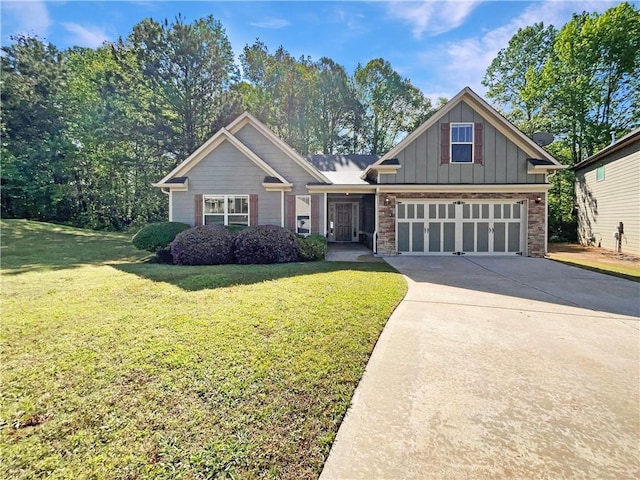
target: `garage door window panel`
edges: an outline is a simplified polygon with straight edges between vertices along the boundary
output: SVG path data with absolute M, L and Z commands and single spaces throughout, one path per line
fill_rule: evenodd
M 409 238 L 410 240 L 410 223 L 404 222 L 398 224 L 398 250 L 406 252 L 410 251 Z
M 508 222 L 508 237 L 507 244 L 508 252 L 515 253 L 520 251 L 520 222 Z
M 463 251 L 475 251 L 475 224 L 470 222 L 464 222 L 463 225 Z
M 489 222 L 479 222 L 477 225 L 477 242 L 476 251 L 480 253 L 489 253 Z
M 424 252 L 424 240 L 425 236 L 424 233 L 425 227 L 423 222 L 415 222 L 411 225 L 412 229 L 412 240 L 411 251 L 416 252 Z
M 494 252 L 505 252 L 505 238 L 506 228 L 504 222 L 494 222 L 493 232 L 494 236 L 493 249 Z
M 430 222 L 428 225 L 428 242 L 429 252 L 441 252 L 441 238 L 440 240 L 441 232 L 441 224 L 438 222 Z

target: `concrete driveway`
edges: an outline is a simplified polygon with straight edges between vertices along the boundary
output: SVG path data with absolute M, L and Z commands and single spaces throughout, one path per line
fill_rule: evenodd
M 639 347 L 640 284 L 559 264 L 549 260 L 514 257 L 398 257 L 386 260 L 406 276 L 410 291 L 388 322 L 376 346 L 324 468 L 320 479 L 584 479 L 640 479 L 640 386 Z

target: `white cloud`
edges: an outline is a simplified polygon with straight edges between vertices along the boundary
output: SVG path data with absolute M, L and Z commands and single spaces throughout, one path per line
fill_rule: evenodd
M 102 45 L 104 42 L 110 40 L 106 34 L 105 31 L 93 26 L 84 26 L 71 22 L 63 22 L 62 26 L 68 31 L 75 35 L 74 36 L 70 43 L 74 45 L 85 47 L 96 48 Z
M 433 36 L 447 32 L 456 28 L 463 24 L 466 19 L 472 12 L 475 7 L 481 2 L 477 0 L 455 1 L 457 0 L 437 1 L 431 1 L 427 0 L 420 2 L 391 2 L 388 6 L 387 10 L 389 15 L 404 21 L 411 25 L 413 35 L 416 39 L 420 39 L 426 31 L 428 35 Z
M 289 26 L 290 22 L 284 19 L 280 18 L 271 17 L 267 17 L 262 20 L 255 22 L 250 22 L 250 25 L 260 28 L 271 29 L 279 29 Z
M 595 11 L 602 12 L 618 3 L 614 1 L 594 1 L 574 2 L 551 0 L 531 3 L 523 12 L 508 23 L 502 26 L 477 37 L 471 37 L 453 42 L 449 41 L 439 45 L 421 57 L 421 63 L 426 66 L 440 65 L 439 85 L 431 85 L 430 88 L 450 92 L 449 97 L 455 94 L 465 86 L 470 86 L 473 90 L 482 95 L 487 91 L 481 83 L 487 68 L 500 50 L 508 46 L 509 41 L 519 28 L 527 27 L 541 21 L 546 25 L 553 25 L 559 29 L 570 20 L 573 13 L 585 11 L 591 12 Z
M 14 34 L 21 33 L 35 35 L 45 38 L 47 34 L 52 22 L 45 1 L 16 2 L 9 1 L 1 3 L 1 7 L 3 19 L 3 28 Z

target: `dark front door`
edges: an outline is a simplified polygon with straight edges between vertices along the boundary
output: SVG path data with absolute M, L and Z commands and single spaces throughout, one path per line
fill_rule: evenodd
M 335 206 L 335 241 L 342 241 L 346 242 L 352 240 L 352 205 L 349 203 L 337 203 Z

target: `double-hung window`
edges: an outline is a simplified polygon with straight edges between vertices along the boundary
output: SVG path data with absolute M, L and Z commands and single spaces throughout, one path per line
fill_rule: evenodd
M 450 127 L 451 149 L 451 154 L 450 158 L 452 163 L 473 163 L 473 140 L 474 136 L 473 129 L 473 123 L 452 123 Z
M 311 233 L 311 199 L 310 195 L 298 195 L 296 198 L 296 233 L 304 235 L 307 235 Z
M 249 195 L 206 195 L 203 197 L 204 205 L 203 213 L 204 217 L 204 224 L 237 225 L 249 226 Z

